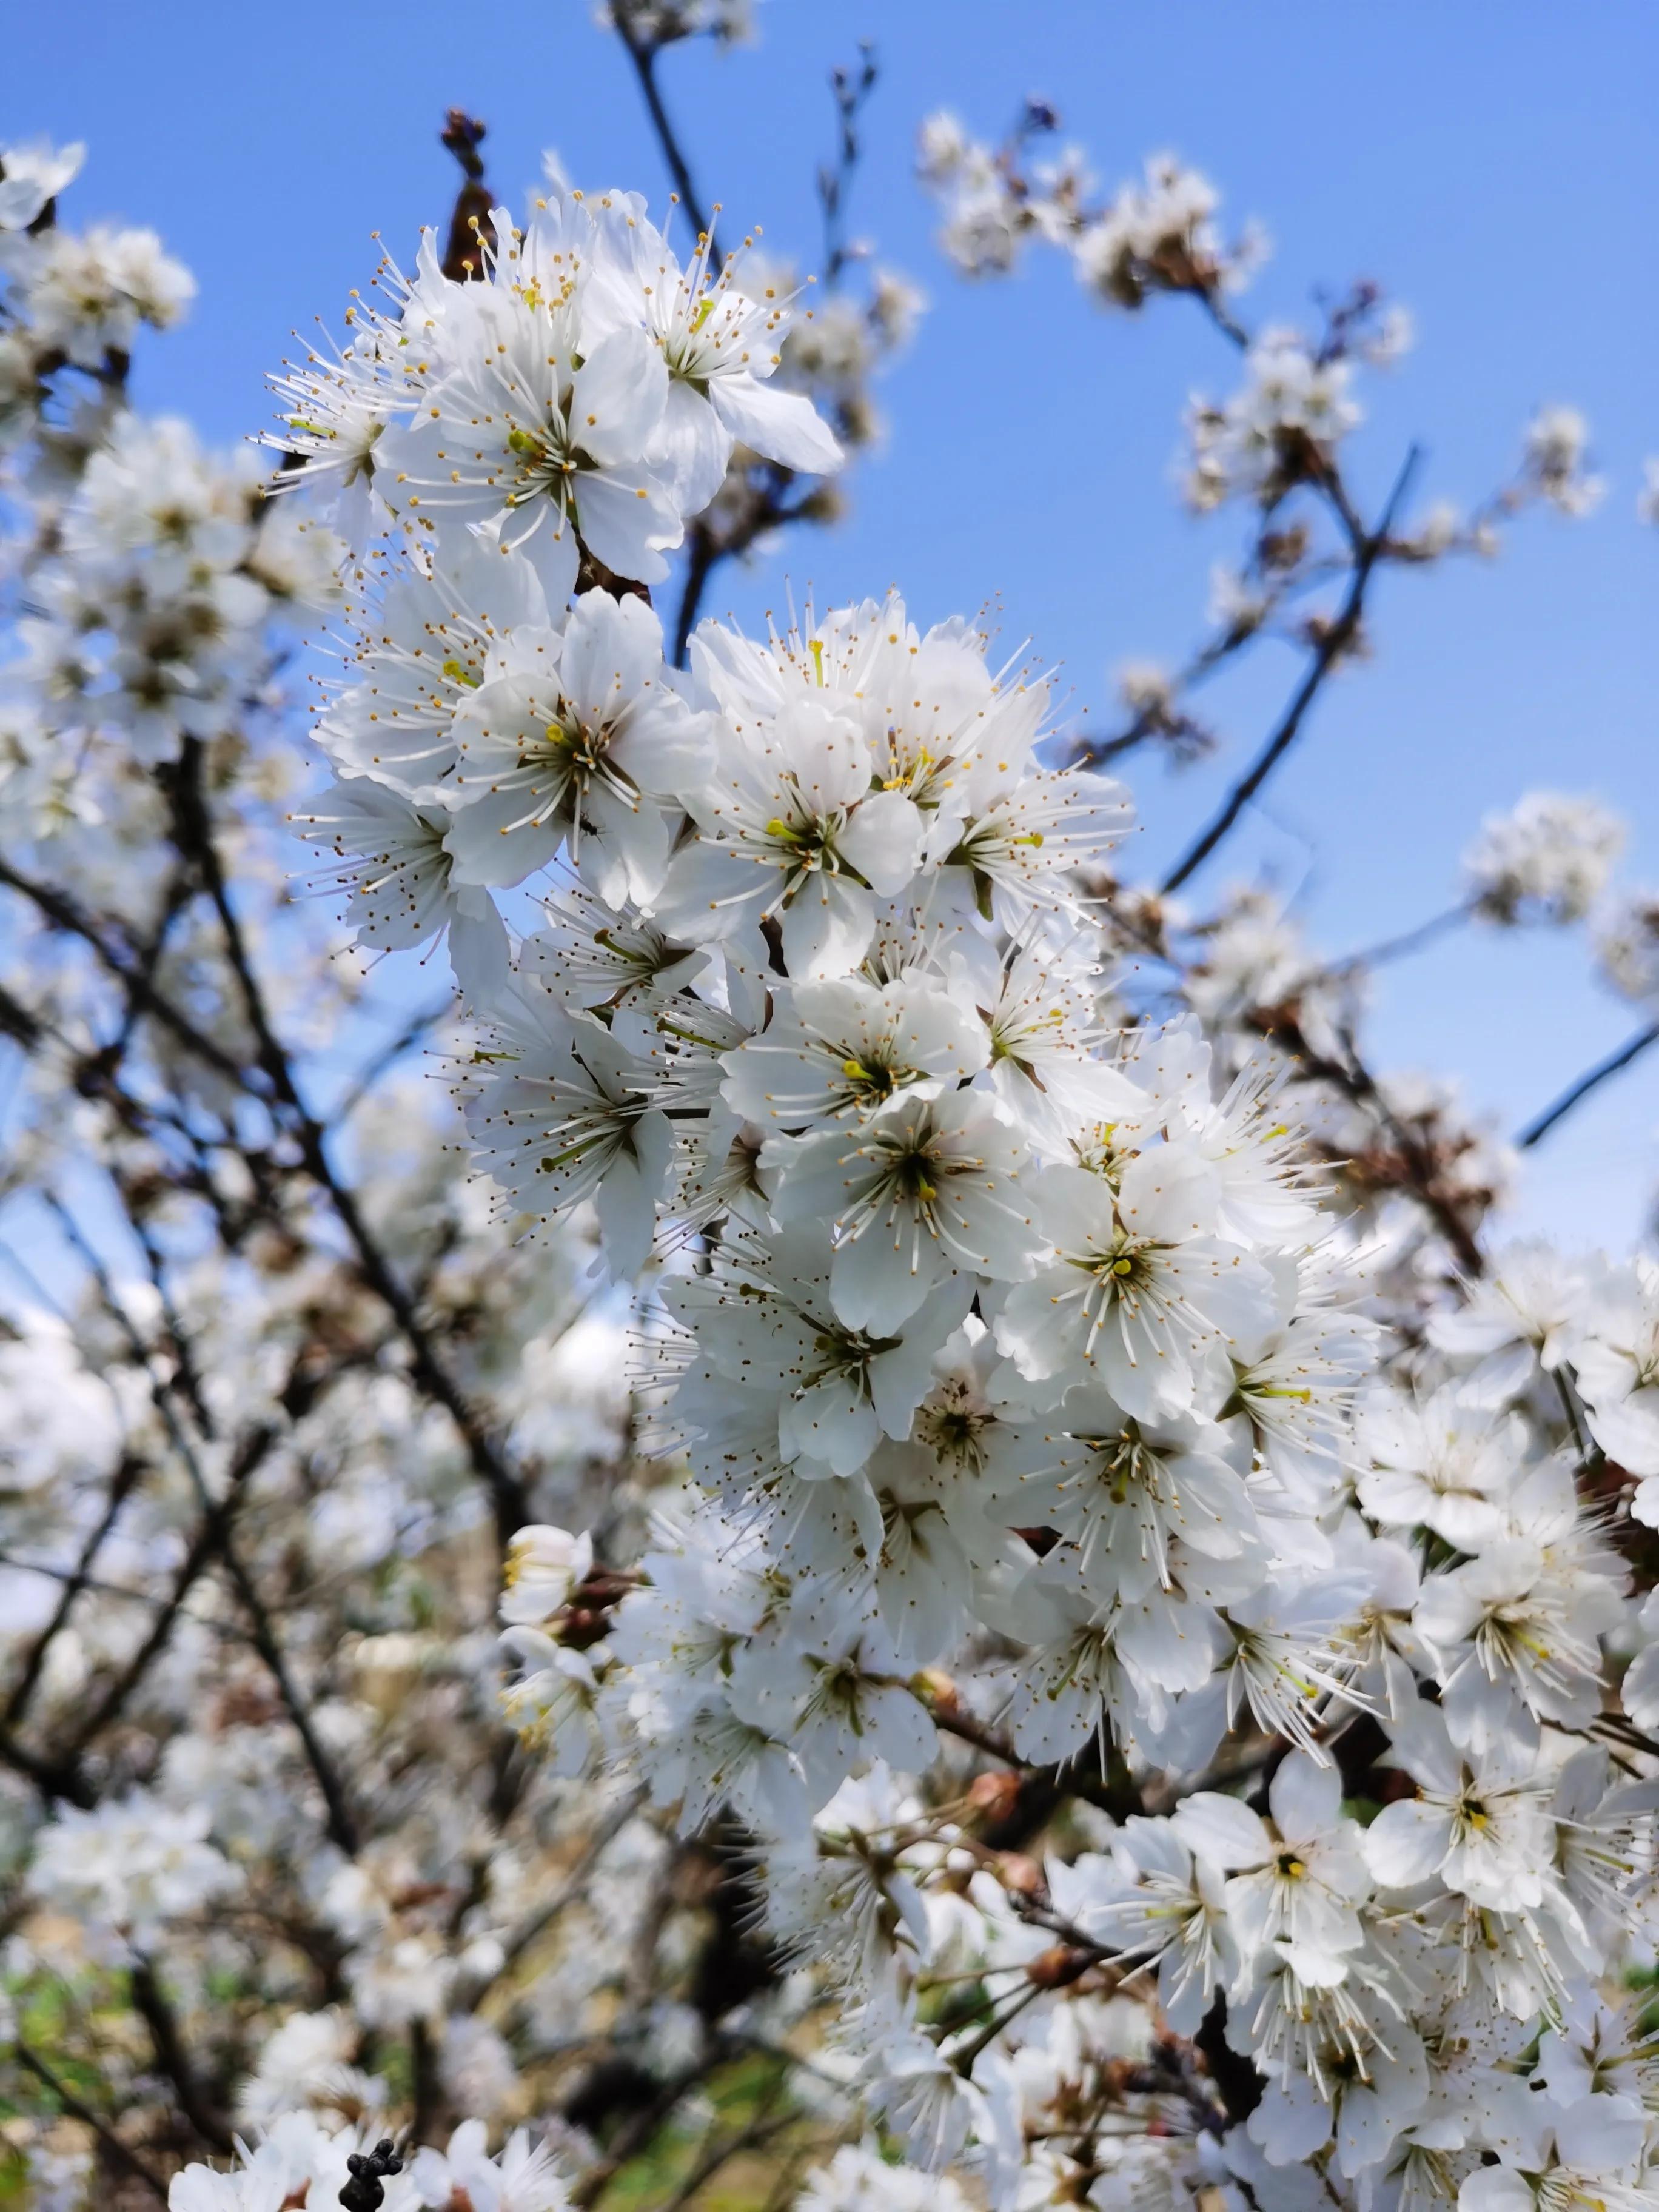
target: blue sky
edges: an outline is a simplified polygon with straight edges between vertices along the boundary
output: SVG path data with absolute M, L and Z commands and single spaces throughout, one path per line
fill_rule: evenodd
M 923 620 L 999 599 L 1005 635 L 1060 661 L 1079 702 L 1109 709 L 1111 669 L 1130 658 L 1178 659 L 1200 632 L 1210 566 L 1238 544 L 1236 520 L 1188 519 L 1171 493 L 1187 394 L 1229 390 L 1234 363 L 1194 313 L 1173 301 L 1136 319 L 1093 309 L 1056 256 L 1036 257 L 1015 284 L 965 287 L 942 263 L 909 165 L 916 122 L 939 104 L 995 135 L 1029 90 L 1050 96 L 1109 185 L 1168 146 L 1212 176 L 1231 221 L 1261 217 L 1275 253 L 1243 304 L 1255 321 L 1304 315 L 1313 287 L 1370 276 L 1413 310 L 1420 343 L 1400 371 L 1367 380 L 1368 424 L 1353 446 L 1356 480 L 1376 497 L 1413 436 L 1426 446 L 1422 492 L 1472 502 L 1504 476 L 1534 408 L 1568 399 L 1588 413 L 1610 497 L 1588 523 L 1528 519 L 1494 564 L 1384 578 L 1375 600 L 1376 660 L 1341 679 L 1218 874 L 1273 867 L 1333 951 L 1395 933 L 1447 903 L 1459 851 L 1482 812 L 1537 785 L 1598 793 L 1632 817 L 1631 880 L 1659 878 L 1654 738 L 1659 686 L 1659 537 L 1632 513 L 1643 455 L 1659 451 L 1652 210 L 1659 204 L 1659 137 L 1650 126 L 1659 14 L 1641 0 L 1569 10 L 1530 0 L 1330 7 L 1328 1 L 1102 0 L 769 0 L 754 49 L 671 53 L 662 74 L 704 194 L 811 265 L 817 244 L 812 166 L 832 138 L 826 70 L 872 35 L 883 62 L 852 223 L 932 299 L 918 341 L 882 386 L 889 444 L 858 469 L 849 521 L 716 590 L 715 606 L 753 617 L 792 583 L 824 603 L 900 581 Z M 152 222 L 197 272 L 202 295 L 186 328 L 143 349 L 137 392 L 228 442 L 266 418 L 261 376 L 317 313 L 330 320 L 373 265 L 372 230 L 407 257 L 419 224 L 446 216 L 454 173 L 434 134 L 452 102 L 488 119 L 491 181 L 516 205 L 551 145 L 578 181 L 667 190 L 623 55 L 576 0 L 491 7 L 356 0 L 297 21 L 221 0 L 66 1 L 9 19 L 0 134 L 86 137 L 92 151 L 68 212 Z M 1513 1128 L 1635 1024 L 1595 983 L 1582 937 L 1466 936 L 1389 974 L 1371 1032 L 1379 1062 L 1460 1073 L 1471 1100 Z M 1516 1220 L 1621 1246 L 1638 1233 L 1659 1158 L 1659 1054 L 1569 1122 L 1530 1164 Z M 1227 741 L 1215 763 L 1180 776 L 1136 766 L 1148 872 L 1203 823 L 1293 680 L 1290 660 L 1270 651 L 1206 702 Z

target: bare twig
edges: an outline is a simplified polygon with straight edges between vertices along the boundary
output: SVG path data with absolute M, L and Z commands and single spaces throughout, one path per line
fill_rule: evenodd
M 1329 672 L 1352 644 L 1359 629 L 1368 584 L 1416 470 L 1420 450 L 1414 445 L 1407 455 L 1375 532 L 1363 536 L 1341 608 L 1322 634 L 1304 678 L 1274 730 L 1247 774 L 1235 785 L 1218 815 L 1165 878 L 1161 889 L 1166 896 L 1180 888 L 1224 840 L 1248 805 L 1293 744 L 1307 713 Z
M 1400 1182 L 1431 1216 L 1467 1274 L 1478 1275 L 1484 1272 L 1485 1258 L 1452 1194 L 1443 1188 L 1439 1166 L 1424 1142 L 1417 1137 L 1389 1103 L 1350 1036 L 1341 1037 L 1340 1054 L 1318 1052 L 1306 1036 L 1294 1006 L 1256 1009 L 1250 1019 L 1262 1036 L 1277 1040 L 1297 1060 L 1302 1075 L 1330 1083 L 1351 1101 L 1364 1108 L 1386 1131 L 1395 1149 L 1401 1167 Z
M 1659 1037 L 1659 1021 L 1641 1029 L 1618 1050 L 1591 1067 L 1524 1128 L 1515 1141 L 1521 1149 L 1533 1148 L 1589 1094 L 1642 1055 Z
M 117 1294 L 102 1262 L 72 1216 L 52 1193 L 46 1200 L 94 1281 L 107 1311 L 127 1341 L 136 1364 L 149 1380 L 151 1397 L 213 1533 L 213 1543 L 251 1624 L 254 1645 L 277 1691 L 325 1802 L 327 1832 L 338 1848 L 351 1856 L 358 1848 L 356 1823 L 342 1785 L 296 1686 L 267 1610 L 233 1540 L 229 1516 L 218 1510 L 198 1457 L 173 1404 L 170 1386 L 154 1370 L 146 1346 Z M 275 1437 L 262 1423 L 251 1432 L 244 1450 L 257 1464 Z
M 663 2205 L 660 2212 L 683 2212 L 710 2179 L 731 2160 L 768 2142 L 792 2123 L 795 2116 L 793 2112 L 776 2113 L 769 2109 L 775 2099 L 769 2099 L 759 2112 L 735 2133 L 714 2142 L 698 2158 L 672 2196 Z
M 1334 962 L 1326 971 L 1331 977 L 1343 977 L 1359 969 L 1375 967 L 1407 957 L 1429 945 L 1453 928 L 1468 920 L 1474 910 L 1473 902 L 1466 899 L 1410 930 Z
M 206 1065 L 237 1087 L 261 1095 L 258 1085 L 249 1081 L 250 1070 L 191 1022 L 151 981 L 141 966 L 110 939 L 98 922 L 84 913 L 66 894 L 29 878 L 0 857 L 0 882 L 27 898 L 52 925 L 88 945 L 102 966 L 121 982 L 130 999 L 170 1032 Z
M 410 1347 L 411 1373 L 424 1392 L 445 1407 L 459 1431 L 473 1467 L 492 1494 L 499 1536 L 502 1543 L 530 1518 L 525 1486 L 502 1458 L 477 1414 L 444 1367 L 412 1302 L 372 1234 L 352 1192 L 332 1168 L 323 1127 L 303 1103 L 288 1055 L 276 1036 L 228 891 L 201 786 L 201 748 L 194 739 L 187 741 L 179 778 L 180 833 L 201 866 L 207 891 L 220 921 L 228 958 L 258 1048 L 260 1065 L 277 1099 L 288 1111 L 309 1174 L 325 1190 L 355 1249 L 365 1279 L 392 1312 Z
M 146 1471 L 146 1463 L 135 1455 L 124 1452 L 111 1478 L 104 1510 L 82 1546 L 73 1571 L 65 1577 L 58 1602 L 30 1648 L 5 1705 L 4 1719 L 9 1727 L 20 1722 L 37 1685 L 52 1644 L 66 1624 L 78 1596 L 89 1586 L 94 1562 L 141 1475 Z
M 656 80 L 656 65 L 659 47 L 641 35 L 626 5 L 613 9 L 611 19 L 632 62 L 647 112 L 681 204 L 696 234 L 709 238 L 711 261 L 714 251 L 712 226 L 691 175 L 689 164 L 666 110 Z
M 104 2118 L 85 2103 L 21 2037 L 14 2040 L 11 2051 L 20 2063 L 42 2084 L 66 2113 L 87 2127 L 119 2166 L 149 2190 L 164 2205 L 168 2200 L 168 2185 L 118 2135 Z
M 817 174 L 817 191 L 823 219 L 825 256 L 823 276 L 826 288 L 834 289 L 849 258 L 846 235 L 846 215 L 851 185 L 861 150 L 857 129 L 861 111 L 873 93 L 879 74 L 872 42 L 860 41 L 858 63 L 852 70 L 838 66 L 832 70 L 830 82 L 840 128 L 836 160 L 820 165 Z
M 182 2112 L 203 2140 L 224 2154 L 235 2148 L 230 2125 L 198 2081 L 170 2002 L 160 1984 L 153 1961 L 142 1958 L 131 1969 L 129 1978 L 133 2004 L 149 2029 L 157 2063 L 172 2085 Z

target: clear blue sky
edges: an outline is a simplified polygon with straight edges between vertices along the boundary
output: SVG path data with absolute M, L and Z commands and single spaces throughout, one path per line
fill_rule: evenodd
M 1539 784 L 1596 792 L 1633 817 L 1631 878 L 1659 878 L 1655 739 L 1659 688 L 1659 538 L 1632 514 L 1642 456 L 1659 449 L 1659 309 L 1652 224 L 1659 198 L 1659 12 L 1643 0 L 1569 9 L 1536 0 L 1394 0 L 1385 8 L 1304 1 L 769 0 L 756 49 L 672 53 L 662 73 L 704 193 L 810 263 L 817 249 L 812 164 L 831 142 L 825 71 L 871 34 L 884 64 L 852 222 L 932 296 L 919 341 L 883 387 L 890 445 L 858 471 L 850 522 L 786 554 L 788 573 L 824 602 L 900 581 L 924 620 L 1000 595 L 1010 642 L 1028 635 L 1063 665 L 1079 700 L 1109 708 L 1109 671 L 1127 658 L 1178 659 L 1200 628 L 1209 565 L 1237 543 L 1234 520 L 1191 521 L 1170 495 L 1181 408 L 1190 389 L 1225 392 L 1233 365 L 1196 315 L 1174 302 L 1137 319 L 1094 311 L 1052 255 L 1014 284 L 968 289 L 942 264 L 908 163 L 917 120 L 941 103 L 995 134 L 1028 90 L 1049 94 L 1109 185 L 1167 146 L 1211 173 L 1233 219 L 1261 217 L 1276 252 L 1245 304 L 1255 319 L 1301 314 L 1315 284 L 1372 276 L 1414 311 L 1420 344 L 1400 372 L 1369 381 L 1370 422 L 1355 449 L 1358 481 L 1376 493 L 1413 435 L 1427 446 L 1424 493 L 1473 501 L 1504 476 L 1534 406 L 1569 399 L 1589 414 L 1610 498 L 1588 524 L 1529 520 L 1493 566 L 1385 578 L 1376 604 L 1376 661 L 1341 681 L 1233 854 L 1233 872 L 1265 861 L 1293 882 L 1322 943 L 1342 951 L 1410 926 L 1447 902 L 1459 849 L 1482 811 Z M 70 210 L 152 222 L 196 270 L 203 294 L 187 328 L 144 349 L 137 391 L 228 441 L 265 419 L 261 374 L 317 313 L 331 319 L 372 264 L 371 230 L 405 256 L 419 224 L 447 215 L 454 173 L 434 135 L 451 102 L 488 118 L 492 181 L 516 205 L 551 145 L 579 181 L 667 189 L 622 52 L 577 2 L 355 0 L 298 17 L 220 0 L 60 0 L 54 9 L 8 9 L 0 132 L 88 138 L 92 154 Z M 1469 1096 L 1512 1128 L 1633 1024 L 1593 982 L 1583 940 L 1484 937 L 1434 952 L 1389 978 L 1372 1034 L 1384 1063 L 1462 1071 Z M 1530 1169 L 1519 1219 L 1622 1246 L 1638 1233 L 1659 1159 L 1659 1055 L 1563 1128 Z M 1285 691 L 1291 665 L 1271 655 L 1208 702 L 1230 741 L 1215 766 L 1177 778 L 1138 768 L 1148 871 L 1201 823 Z M 780 569 L 724 583 L 716 603 L 752 615 L 780 593 Z

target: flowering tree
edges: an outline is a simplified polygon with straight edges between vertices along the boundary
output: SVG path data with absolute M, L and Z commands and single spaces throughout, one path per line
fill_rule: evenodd
M 79 149 L 4 149 L 0 196 L 9 649 L 3 672 L 9 1123 L 4 1451 L 7 2136 L 27 2202 L 544 2212 L 570 2204 L 1129 2206 L 1488 2212 L 1658 2205 L 1659 2058 L 1644 2038 L 1659 1770 L 1659 1279 L 1650 1267 L 1486 1238 L 1510 1156 L 1438 1089 L 1373 1070 L 1360 1033 L 1367 971 L 1448 927 L 1601 923 L 1608 975 L 1651 1008 L 1659 908 L 1607 896 L 1620 826 L 1593 803 L 1540 792 L 1480 830 L 1455 907 L 1370 955 L 1324 961 L 1261 890 L 1196 908 L 1183 896 L 1359 651 L 1376 574 L 1486 552 L 1525 507 L 1593 502 L 1578 418 L 1540 416 L 1512 478 L 1473 515 L 1419 507 L 1414 454 L 1369 514 L 1344 470 L 1362 370 L 1402 347 L 1402 319 L 1362 286 L 1306 331 L 1249 329 L 1239 301 L 1256 246 L 1224 242 L 1209 185 L 1168 160 L 1100 205 L 1037 104 L 997 149 L 937 117 L 919 152 L 955 264 L 990 282 L 1046 244 L 1109 307 L 1185 298 L 1241 359 L 1236 394 L 1191 410 L 1190 499 L 1241 515 L 1245 549 L 1185 670 L 1132 669 L 1115 732 L 1069 733 L 1039 665 L 995 665 L 972 621 L 918 624 L 896 592 L 748 635 L 700 615 L 718 566 L 835 514 L 837 473 L 876 427 L 869 380 L 917 308 L 908 285 L 864 270 L 844 230 L 873 59 L 837 75 L 818 295 L 703 205 L 659 80 L 665 47 L 738 27 L 726 9 L 616 7 L 682 206 L 665 230 L 635 193 L 547 185 L 521 223 L 488 189 L 479 124 L 448 119 L 464 184 L 452 221 L 352 302 L 343 338 L 283 368 L 272 455 L 232 465 L 127 404 L 129 349 L 192 290 L 153 236 L 61 224 Z M 1212 671 L 1276 638 L 1301 661 L 1280 715 L 1162 886 L 1123 874 L 1130 757 L 1210 747 L 1194 697 Z M 295 730 L 289 667 L 307 629 L 330 649 L 310 745 Z M 1522 1133 L 1528 1145 L 1659 1034 L 1651 1022 Z

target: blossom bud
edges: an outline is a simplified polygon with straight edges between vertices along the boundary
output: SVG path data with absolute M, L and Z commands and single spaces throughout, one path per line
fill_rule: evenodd
M 590 1572 L 592 1563 L 592 1540 L 587 1531 L 576 1534 L 554 1525 L 532 1525 L 518 1531 L 508 1546 L 500 1612 L 502 1620 L 514 1625 L 533 1625 L 545 1620 L 562 1609 Z
M 1028 1980 L 1041 1989 L 1055 1989 L 1068 1986 L 1087 1972 L 1094 1961 L 1091 1953 L 1064 1944 L 1056 1944 L 1028 1962 L 1024 1971 Z
M 1021 1777 L 1012 1771 L 1006 1770 L 993 1773 L 982 1773 L 975 1778 L 967 1793 L 968 1803 L 995 1822 L 1011 1817 L 1018 1801 L 1021 1784 Z

